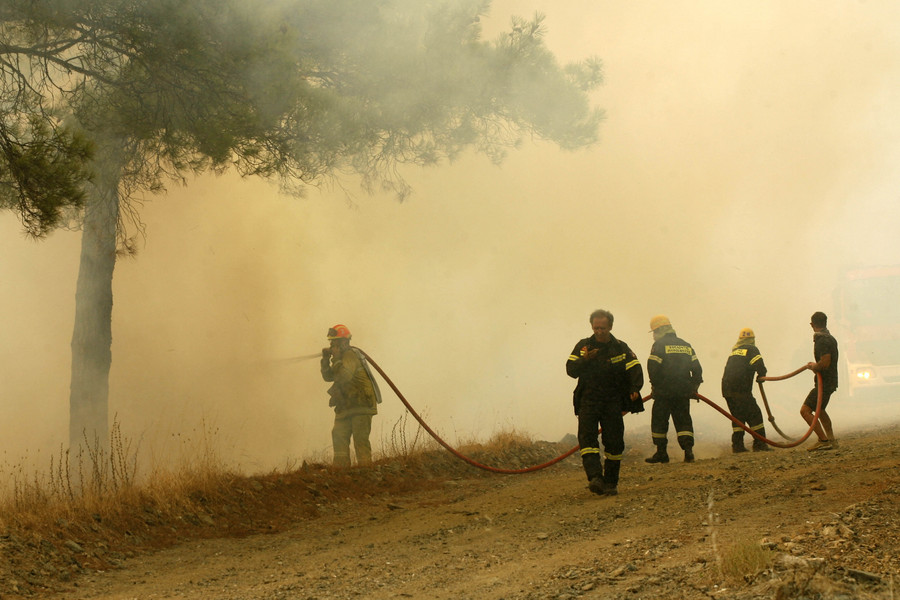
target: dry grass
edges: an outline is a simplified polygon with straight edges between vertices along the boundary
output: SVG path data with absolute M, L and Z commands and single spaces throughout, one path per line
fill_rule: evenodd
M 747 581 L 752 576 L 772 565 L 775 554 L 772 550 L 761 545 L 756 541 L 745 539 L 739 539 L 726 547 L 721 547 L 718 541 L 718 516 L 715 510 L 714 489 L 710 489 L 707 499 L 707 516 L 706 521 L 711 549 L 715 560 L 717 577 L 713 583 L 722 582 L 738 583 Z
M 0 531 L 49 531 L 62 522 L 93 521 L 113 526 L 130 514 L 148 511 L 161 514 L 191 510 L 199 497 L 206 503 L 231 492 L 236 479 L 248 480 L 253 478 L 240 477 L 225 465 L 216 452 L 216 432 L 204 423 L 193 442 L 179 441 L 184 445 L 176 467 L 151 466 L 141 473 L 139 467 L 139 444 L 123 436 L 118 420 L 114 419 L 110 435 L 110 448 L 104 448 L 96 441 L 83 444 L 74 454 L 62 447 L 49 461 L 49 469 L 44 472 L 30 471 L 23 461 L 13 466 L 0 469 L 0 476 L 5 476 L 7 489 L 0 491 Z M 384 440 L 382 454 L 376 461 L 415 468 L 431 460 L 433 456 L 447 454 L 424 430 L 407 415 L 403 417 L 392 427 L 390 440 Z M 459 450 L 465 454 L 502 454 L 534 443 L 530 437 L 512 428 L 497 432 L 486 442 L 468 441 L 460 443 Z M 328 466 L 312 463 L 316 468 L 328 470 Z M 441 460 L 452 462 L 458 459 L 442 456 Z
M 492 452 L 497 452 L 532 445 L 534 442 L 533 438 L 529 435 L 519 431 L 514 428 L 500 430 L 496 432 L 485 442 L 468 442 L 461 444 L 461 450 L 478 450 Z
M 727 581 L 734 583 L 743 583 L 749 578 L 772 565 L 775 555 L 774 551 L 761 545 L 756 541 L 744 539 L 736 542 L 724 550 L 721 561 L 723 574 Z
M 202 440 L 200 452 L 191 454 L 194 458 L 174 470 L 155 468 L 138 483 L 138 445 L 123 436 L 119 422 L 115 419 L 110 432 L 110 448 L 103 447 L 98 440 L 86 441 L 73 453 L 61 447 L 58 454 L 50 457 L 49 469 L 45 472 L 28 472 L 24 461 L 9 467 L 5 493 L 0 494 L 0 529 L 46 530 L 62 520 L 71 521 L 85 515 L 96 521 L 114 521 L 117 516 L 149 503 L 163 508 L 180 503 L 185 496 L 216 488 L 222 480 L 232 476 L 215 454 L 209 439 Z
M 82 444 L 74 455 L 67 449 L 61 447 L 57 455 L 51 456 L 48 472 L 27 473 L 22 462 L 10 468 L 6 494 L 0 498 L 0 511 L 5 521 L 14 521 L 24 528 L 40 528 L 44 522 L 68 518 L 78 512 L 103 515 L 121 505 L 135 491 L 136 454 L 128 441 L 123 438 L 119 424 L 115 422 L 111 431 L 109 449 L 103 448 L 98 441 Z
M 296 470 L 249 476 L 238 475 L 222 463 L 215 449 L 216 432 L 204 427 L 199 438 L 190 443 L 182 439 L 172 447 L 183 452 L 177 467 L 140 468 L 139 445 L 123 437 L 117 421 L 113 426 L 108 450 L 96 443 L 72 454 L 63 448 L 49 460 L 49 471 L 37 473 L 23 461 L 11 468 L 0 464 L 0 483 L 7 483 L 6 490 L 0 489 L 0 536 L 4 541 L 4 554 L 0 558 L 0 596 L 52 589 L 89 570 L 113 568 L 128 556 L 169 546 L 185 539 L 234 536 L 278 531 L 317 514 L 323 505 L 349 498 L 370 498 L 375 495 L 392 496 L 439 486 L 443 480 L 465 474 L 484 475 L 442 449 L 422 430 L 407 435 L 407 422 L 394 427 L 393 456 L 380 456 L 372 468 L 342 469 L 306 461 Z M 514 459 L 518 450 L 531 442 L 527 436 L 511 430 L 499 432 L 485 443 L 470 442 L 461 446 L 466 453 L 490 455 L 503 462 Z M 535 460 L 545 459 L 552 448 L 534 448 Z M 27 574 L 39 571 L 47 576 L 38 578 Z

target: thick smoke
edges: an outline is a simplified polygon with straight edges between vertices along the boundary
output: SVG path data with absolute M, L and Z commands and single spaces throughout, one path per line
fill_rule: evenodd
M 480 156 L 465 156 L 450 166 L 403 171 L 415 194 L 402 205 L 387 195 L 351 195 L 336 189 L 313 190 L 305 200 L 286 198 L 270 185 L 233 177 L 203 178 L 145 204 L 147 238 L 136 260 L 120 260 L 116 268 L 110 406 L 124 430 L 155 460 L 175 459 L 209 438 L 226 459 L 252 471 L 281 467 L 305 458 L 328 459 L 332 418 L 316 361 L 285 361 L 320 350 L 328 326 L 344 322 L 422 414 L 452 443 L 488 437 L 497 430 L 513 429 L 554 441 L 575 428 L 565 360 L 575 341 L 589 334 L 588 313 L 606 307 L 617 316 L 613 333 L 628 342 L 646 364 L 649 317 L 666 312 L 679 334 L 695 346 L 707 374 L 700 392 L 717 401 L 722 367 L 740 328 L 751 326 L 772 374 L 785 374 L 811 359 L 810 313 L 831 310 L 831 292 L 843 264 L 900 264 L 896 233 L 900 119 L 895 114 L 900 86 L 900 41 L 887 26 L 899 17 L 897 3 L 743 2 L 597 2 L 496 1 L 482 28 L 490 40 L 508 25 L 510 14 L 545 13 L 548 45 L 564 62 L 597 55 L 604 61 L 605 83 L 594 96 L 607 113 L 599 146 L 569 154 L 547 144 L 527 144 L 498 168 Z M 66 436 L 69 358 L 79 234 L 60 231 L 41 244 L 23 240 L 12 215 L 2 216 L 4 353 L 0 373 L 5 401 L 2 446 L 8 457 L 53 451 Z M 797 410 L 812 381 L 804 374 L 801 381 L 766 386 L 781 428 L 793 433 L 804 431 Z M 372 432 L 376 447 L 396 445 L 405 410 L 384 384 L 385 400 Z M 698 437 L 711 454 L 725 446 L 731 425 L 706 406 L 693 405 Z M 868 414 L 848 410 L 841 390 L 834 399 L 835 428 L 867 425 Z M 631 431 L 648 430 L 649 412 L 625 419 Z

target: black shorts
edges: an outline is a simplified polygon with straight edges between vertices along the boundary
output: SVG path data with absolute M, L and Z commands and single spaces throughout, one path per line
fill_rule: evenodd
M 818 401 L 818 388 L 816 387 L 810 391 L 803 404 L 815 412 Z M 824 389 L 822 393 L 822 399 L 821 410 L 825 410 L 829 402 L 831 395 L 834 393 L 835 389 Z

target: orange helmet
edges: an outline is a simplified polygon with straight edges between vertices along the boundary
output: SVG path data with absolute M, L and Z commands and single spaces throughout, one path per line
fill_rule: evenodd
M 344 324 L 338 324 L 328 329 L 327 338 L 328 340 L 341 339 L 345 339 L 349 340 L 352 336 L 349 330 Z

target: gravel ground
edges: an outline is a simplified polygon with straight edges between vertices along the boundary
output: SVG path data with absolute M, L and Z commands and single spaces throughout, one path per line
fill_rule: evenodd
M 487 599 L 675 599 L 714 598 L 893 599 L 900 569 L 900 426 L 847 434 L 836 451 L 809 453 L 804 448 L 732 455 L 727 447 L 698 446 L 696 463 L 645 464 L 650 448 L 632 440 L 624 461 L 618 497 L 600 497 L 589 493 L 577 457 L 528 475 L 490 475 L 440 452 L 406 464 L 391 463 L 341 473 L 312 464 L 294 474 L 237 482 L 229 497 L 202 499 L 182 514 L 144 513 L 129 532 L 63 523 L 55 536 L 0 536 L 6 562 L 1 568 L 0 598 L 38 597 L 63 599 L 192 598 L 209 600 L 406 598 Z M 491 459 L 512 468 L 540 462 L 560 452 L 557 444 L 542 443 L 503 450 Z

